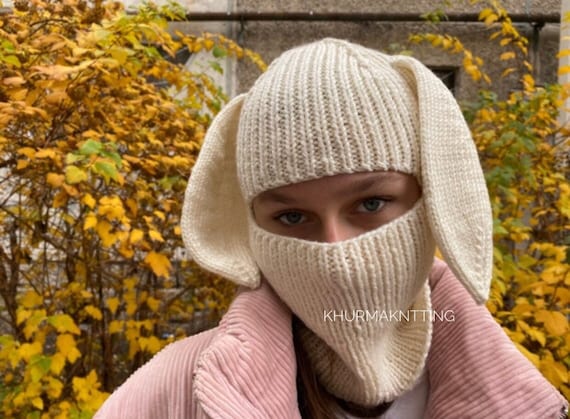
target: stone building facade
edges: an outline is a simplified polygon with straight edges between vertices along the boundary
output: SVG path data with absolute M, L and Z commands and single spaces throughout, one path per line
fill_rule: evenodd
M 472 5 L 466 0 L 454 0 L 446 10 L 449 21 L 442 23 L 436 28 L 424 22 L 419 16 L 442 7 L 442 0 L 250 0 L 187 0 L 185 4 L 188 10 L 189 22 L 175 24 L 178 29 L 195 32 L 203 30 L 223 33 L 237 40 L 241 45 L 260 53 L 268 63 L 283 51 L 296 45 L 327 37 L 336 37 L 356 42 L 369 47 L 389 52 L 397 52 L 403 49 L 408 50 L 417 58 L 436 71 L 451 86 L 458 100 L 468 100 L 475 97 L 477 91 L 484 86 L 474 83 L 461 67 L 462 55 L 452 55 L 425 45 L 409 45 L 408 34 L 432 31 L 441 31 L 460 38 L 467 48 L 484 60 L 486 71 L 493 81 L 493 89 L 504 95 L 520 87 L 519 76 L 500 77 L 507 64 L 498 59 L 503 50 L 496 41 L 490 41 L 489 36 L 496 28 L 489 29 L 476 20 L 482 5 Z M 535 67 L 535 78 L 540 84 L 557 82 L 557 78 L 561 0 L 502 0 L 516 27 L 529 41 L 529 60 Z M 231 63 L 224 83 L 227 90 L 234 94 L 247 90 L 259 73 L 253 66 L 245 62 Z

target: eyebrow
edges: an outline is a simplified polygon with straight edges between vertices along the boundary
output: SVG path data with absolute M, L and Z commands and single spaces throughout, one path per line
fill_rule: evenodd
M 337 195 L 342 196 L 350 194 L 357 194 L 365 192 L 374 187 L 389 182 L 395 178 L 395 174 L 390 172 L 374 172 L 365 177 L 354 181 L 338 191 Z M 278 203 L 286 205 L 293 205 L 298 203 L 296 199 L 286 194 L 275 191 L 269 190 L 260 195 L 258 199 L 263 202 L 269 201 L 273 203 Z
M 375 188 L 381 188 L 390 183 L 395 183 L 401 180 L 396 173 L 390 172 L 375 172 L 367 176 L 357 180 L 338 191 L 338 196 L 352 196 L 364 194 Z
M 269 201 L 282 204 L 289 205 L 295 204 L 296 200 L 293 198 L 283 194 L 276 191 L 269 191 L 265 192 L 258 196 L 258 201 L 265 202 Z

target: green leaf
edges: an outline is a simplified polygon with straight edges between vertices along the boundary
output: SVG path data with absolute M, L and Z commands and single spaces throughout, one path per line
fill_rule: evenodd
M 30 372 L 33 382 L 37 382 L 49 371 L 51 364 L 51 359 L 44 355 L 36 355 L 31 358 L 30 363 Z
M 106 157 L 113 161 L 115 163 L 116 167 L 121 168 L 122 164 L 122 160 L 120 154 L 114 151 L 102 151 L 100 154 L 101 156 Z
M 88 156 L 96 154 L 99 154 L 103 149 L 103 144 L 100 142 L 90 139 L 87 140 L 87 141 L 83 143 L 79 150 L 79 153 L 83 155 Z
M 224 49 L 218 46 L 214 46 L 212 52 L 215 58 L 222 58 L 227 56 L 227 51 Z
M 216 61 L 210 61 L 209 63 L 211 68 L 220 74 L 223 74 L 223 70 L 220 64 Z
M 117 180 L 118 178 L 118 172 L 115 164 L 109 162 L 101 161 L 97 161 L 93 167 L 93 171 L 103 176 L 108 184 L 110 179 Z
M 7 56 L 5 56 L 1 57 L 1 61 L 6 62 L 4 63 L 10 64 L 16 67 L 21 67 L 21 64 L 17 56 L 11 55 Z

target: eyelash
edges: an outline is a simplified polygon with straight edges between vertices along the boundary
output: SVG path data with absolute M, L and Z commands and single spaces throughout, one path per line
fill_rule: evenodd
M 306 216 L 302 211 L 289 210 L 284 212 L 280 213 L 274 217 L 275 220 L 288 227 L 292 227 L 301 224 Z M 380 201 L 379 207 L 373 210 L 359 211 L 357 212 L 372 214 L 379 212 L 390 200 L 389 198 L 375 197 L 370 197 L 364 199 L 360 201 L 356 207 L 357 209 L 361 206 L 368 201 Z M 284 217 L 293 214 L 299 214 L 301 219 L 297 222 L 292 223 L 284 221 Z
M 369 197 L 371 198 L 367 198 L 360 201 L 357 207 L 357 209 L 364 205 L 366 202 L 375 201 L 379 201 L 379 207 L 373 210 L 360 211 L 358 212 L 375 213 L 381 210 L 389 201 L 389 199 L 387 199 L 379 197 Z
M 291 210 L 292 211 L 288 211 L 278 214 L 274 219 L 286 226 L 294 226 L 300 223 L 288 223 L 283 221 L 283 217 L 284 217 L 291 214 L 299 214 L 302 216 L 300 217 L 305 217 L 302 213 L 301 211 L 297 211 Z

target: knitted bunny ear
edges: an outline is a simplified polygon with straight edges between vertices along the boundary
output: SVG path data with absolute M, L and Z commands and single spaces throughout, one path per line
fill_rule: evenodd
M 428 69 L 418 61 L 410 57 L 399 57 L 391 63 L 408 80 L 413 79 L 417 91 L 420 123 L 420 151 L 422 186 L 430 225 L 438 246 L 451 269 L 477 302 L 482 303 L 487 299 L 492 275 L 492 215 L 488 193 L 476 149 L 468 127 L 456 101 L 444 84 Z
M 259 271 L 251 255 L 248 244 L 247 215 L 247 208 L 242 197 L 236 170 L 236 138 L 240 112 L 245 95 L 240 95 L 227 104 L 217 116 L 208 130 L 197 161 L 192 171 L 186 191 L 181 220 L 182 236 L 187 250 L 192 258 L 205 269 L 225 277 L 240 285 L 252 288 L 258 287 L 260 280 Z

